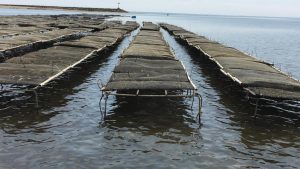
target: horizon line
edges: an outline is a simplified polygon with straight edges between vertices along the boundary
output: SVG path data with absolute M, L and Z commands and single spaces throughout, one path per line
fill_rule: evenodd
M 222 14 L 204 13 L 198 13 L 180 12 L 167 12 L 149 11 L 132 11 L 121 8 L 117 8 L 99 7 L 92 7 L 74 6 L 63 6 L 45 5 L 41 5 L 23 4 L 0 4 L 0 8 L 2 8 L 1 5 L 6 6 L 23 6 L 42 7 L 65 7 L 84 8 L 107 9 L 120 9 L 124 10 L 128 12 L 143 13 L 155 13 L 160 14 L 158 13 L 167 14 L 183 14 L 194 15 L 213 16 L 219 16 L 238 17 L 252 17 L 277 18 L 296 19 L 300 19 L 300 16 L 280 16 L 254 15 L 233 14 Z M 43 8 L 39 9 L 24 9 L 27 10 L 57 10 L 55 9 L 48 9 Z M 63 9 L 58 9 L 61 10 L 65 10 Z M 92 10 L 91 12 L 93 12 Z M 95 12 L 97 12 L 96 10 Z
M 185 13 L 177 12 L 179 13 L 173 12 L 163 12 L 147 11 L 129 11 L 127 12 L 140 13 L 149 13 L 166 14 L 180 14 L 195 15 L 212 16 L 220 16 L 237 17 L 256 17 L 273 18 L 284 18 L 289 19 L 287 18 L 292 19 L 300 19 L 300 16 L 294 16 L 296 17 L 290 16 L 272 16 L 256 15 L 248 15 L 236 14 L 238 15 L 232 14 L 218 14 L 202 13 Z

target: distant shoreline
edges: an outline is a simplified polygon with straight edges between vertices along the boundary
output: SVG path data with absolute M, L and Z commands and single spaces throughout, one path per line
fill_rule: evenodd
M 95 12 L 113 12 L 126 13 L 128 12 L 124 10 L 119 8 L 97 8 L 79 7 L 69 7 L 53 6 L 49 6 L 31 5 L 22 5 L 4 4 L 0 4 L 0 8 L 5 8 L 22 9 L 28 9 L 45 10 L 61 10 L 78 11 Z

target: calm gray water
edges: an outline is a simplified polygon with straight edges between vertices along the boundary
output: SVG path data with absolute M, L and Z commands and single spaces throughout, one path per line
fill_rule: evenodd
M 111 97 L 108 101 L 108 120 L 102 123 L 98 105 L 100 93 L 96 83 L 99 78 L 104 82 L 108 80 L 114 67 L 118 61 L 118 57 L 131 41 L 136 32 L 122 42 L 113 54 L 98 60 L 82 68 L 80 73 L 70 77 L 71 80 L 63 80 L 49 88 L 39 92 L 40 105 L 41 109 L 37 113 L 32 105 L 33 101 L 29 94 L 16 97 L 12 100 L 1 100 L 2 102 L 11 101 L 10 108 L 0 111 L 0 168 L 133 168 L 292 168 L 300 168 L 300 123 L 299 118 L 286 117 L 271 115 L 259 115 L 257 119 L 253 119 L 253 107 L 243 101 L 241 97 L 218 79 L 217 75 L 203 62 L 190 54 L 167 33 L 162 30 L 163 35 L 174 51 L 176 57 L 182 61 L 204 100 L 202 119 L 203 125 L 199 126 L 195 120 L 196 112 L 190 109 L 191 99 L 130 99 Z M 299 58 L 295 55 L 299 54 L 299 20 L 295 19 L 275 18 L 256 18 L 182 15 L 134 14 L 138 16 L 138 21 L 146 20 L 151 21 L 162 21 L 180 25 L 201 34 L 247 52 L 255 49 L 255 56 L 272 62 L 281 66 L 283 70 L 292 71 L 295 77 L 300 78 Z M 276 109 L 259 110 L 260 114 L 273 114 L 280 111 Z M 26 104 L 22 101 L 27 99 Z M 126 20 L 131 18 L 121 18 Z

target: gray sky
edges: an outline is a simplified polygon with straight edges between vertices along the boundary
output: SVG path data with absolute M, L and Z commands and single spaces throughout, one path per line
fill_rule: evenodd
M 300 17 L 300 0 L 0 0 L 0 3 L 5 4 L 5 3 L 18 4 L 48 5 L 61 6 L 72 6 L 95 7 L 105 7 L 114 8 L 117 6 L 117 2 L 121 3 L 121 8 L 131 11 L 161 12 L 178 13 L 188 13 L 209 14 L 232 15 L 262 16 L 272 16 L 295 17 Z

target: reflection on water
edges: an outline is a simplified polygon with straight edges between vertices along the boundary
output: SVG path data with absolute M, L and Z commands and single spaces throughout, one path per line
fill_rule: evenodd
M 118 62 L 118 57 L 127 46 L 133 37 L 126 38 L 112 55 L 108 57 L 103 57 L 83 67 L 80 74 L 76 73 L 60 81 L 51 88 L 39 90 L 40 109 L 37 113 L 34 107 L 34 100 L 31 94 L 21 94 L 19 98 L 27 97 L 29 105 L 21 101 L 12 108 L 0 111 L 0 168 L 140 168 L 276 168 L 299 168 L 300 136 L 299 120 L 295 119 L 262 115 L 252 119 L 253 107 L 246 103 L 238 93 L 234 91 L 225 83 L 220 81 L 217 73 L 211 69 L 205 62 L 200 59 L 193 57 L 169 35 L 163 30 L 164 37 L 173 49 L 176 56 L 182 61 L 204 100 L 202 118 L 203 125 L 199 127 L 195 119 L 196 113 L 190 109 L 191 100 L 179 98 L 139 98 L 109 97 L 108 104 L 108 117 L 105 123 L 101 123 L 101 116 L 98 105 L 101 94 L 96 83 L 99 78 L 103 83 L 108 80 L 114 67 Z M 260 110 L 267 114 L 275 109 Z M 197 102 L 195 102 L 195 109 L 197 109 Z
M 112 105 L 113 108 L 108 116 L 107 123 L 104 123 L 110 127 L 122 128 L 124 127 L 130 130 L 131 129 L 135 130 L 137 125 L 144 129 L 144 134 L 149 135 L 154 134 L 160 130 L 165 131 L 171 128 L 180 130 L 188 132 L 190 134 L 190 128 L 189 124 L 195 123 L 194 117 L 190 116 L 186 110 L 190 109 L 189 105 L 185 105 L 182 99 L 177 98 L 127 98 L 117 97 L 115 101 Z

